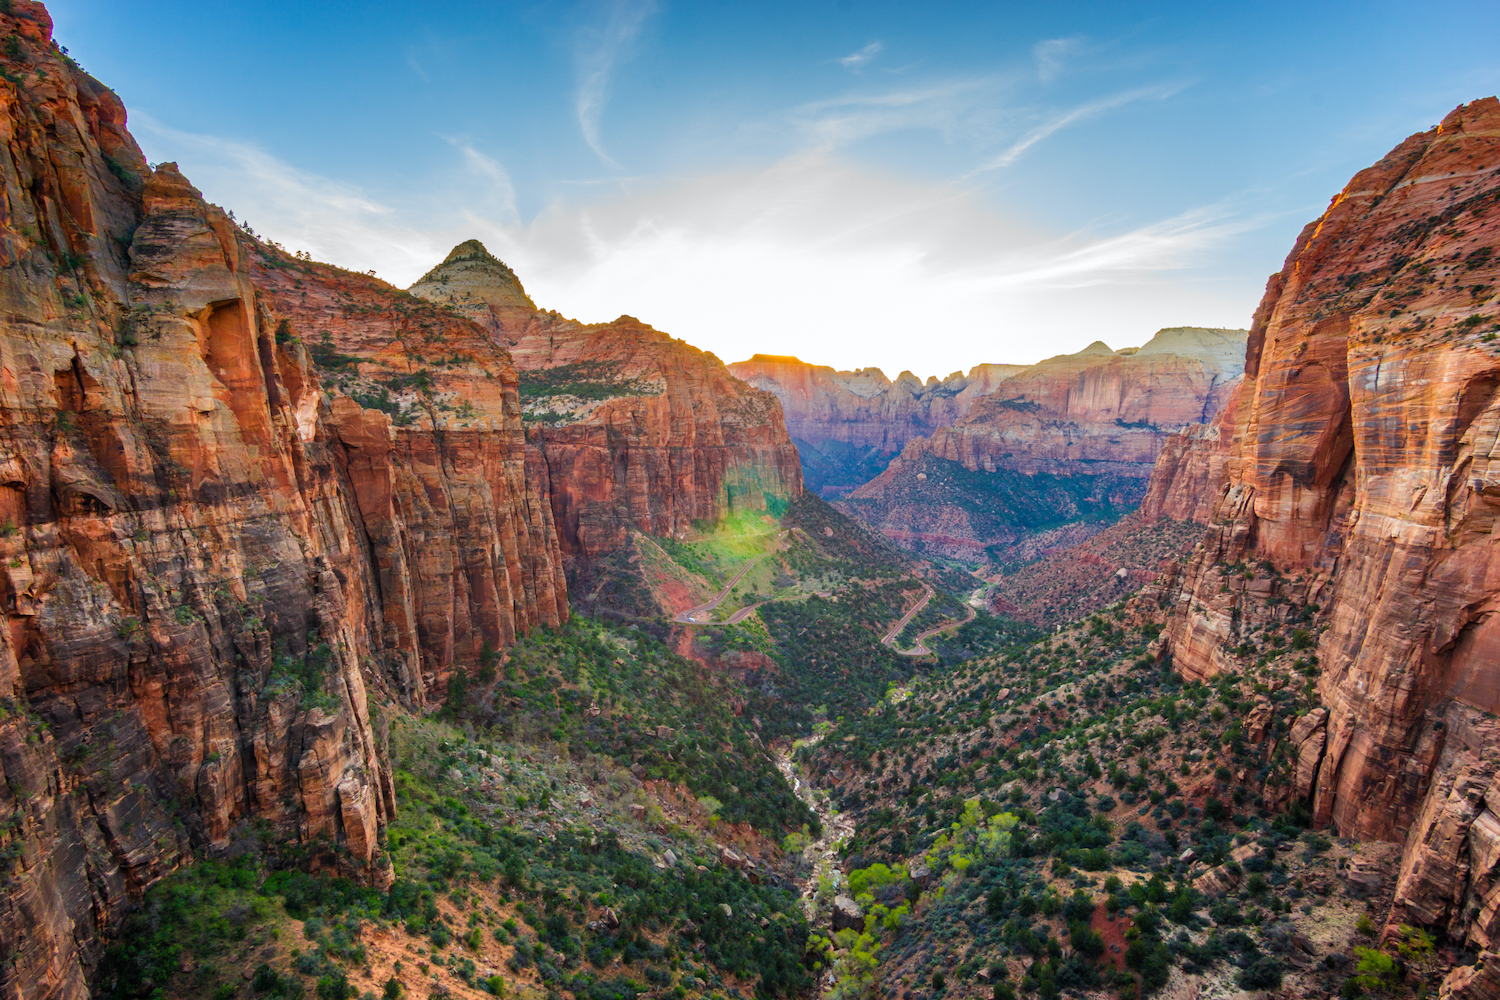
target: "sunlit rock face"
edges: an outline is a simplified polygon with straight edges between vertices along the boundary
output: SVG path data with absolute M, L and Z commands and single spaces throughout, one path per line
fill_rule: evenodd
M 978 364 L 969 373 L 955 372 L 942 381 L 930 376 L 925 384 L 910 372 L 902 372 L 893 382 L 875 367 L 848 372 L 805 363 L 796 358 L 758 354 L 746 361 L 730 364 L 730 371 L 751 384 L 775 394 L 782 404 L 790 432 L 799 439 L 815 443 L 832 441 L 897 453 L 907 441 L 949 425 L 969 411 L 975 399 L 990 392 L 1003 381 L 1024 369 L 1023 365 Z
M 892 382 L 876 367 L 847 372 L 805 363 L 796 358 L 758 354 L 750 359 L 727 366 L 734 375 L 777 396 L 786 416 L 788 430 L 799 449 L 807 487 L 830 499 L 841 497 L 880 473 L 907 442 L 953 424 L 981 397 L 1025 366 L 988 364 L 975 366 L 969 373 L 955 372 L 942 380 L 930 376 L 925 383 L 909 372 L 903 372 Z
M 7 210 L 0 231 L 0 577 L 9 627 L 0 632 L 0 812 L 17 820 L 3 835 L 12 875 L 0 895 L 1 987 L 33 997 L 82 997 L 106 935 L 134 898 L 197 851 L 229 851 L 250 825 L 319 866 L 380 886 L 392 878 L 378 836 L 395 803 L 378 751 L 381 709 L 416 708 L 441 695 L 450 677 L 534 627 L 567 620 L 565 557 L 605 551 L 633 527 L 660 533 L 800 491 L 800 472 L 775 399 L 732 378 L 717 360 L 629 318 L 590 328 L 535 311 L 514 276 L 476 244 L 459 246 L 438 276 L 477 301 L 436 302 L 260 242 L 202 197 L 172 163 L 150 168 L 129 133 L 119 98 L 62 56 L 43 6 L 19 0 L 0 14 L 16 98 L 4 104 L 0 175 Z M 511 346 L 527 367 L 583 366 L 578 380 L 625 388 L 576 401 L 524 397 Z
M 1204 446 L 1223 451 L 1225 477 L 1204 544 L 1165 596 L 1178 604 L 1167 644 L 1177 668 L 1194 677 L 1231 669 L 1240 609 L 1225 566 L 1268 560 L 1283 576 L 1258 598 L 1318 602 L 1327 620 L 1317 647 L 1320 693 L 1327 710 L 1300 744 L 1297 783 L 1318 821 L 1351 836 L 1405 840 L 1397 907 L 1408 917 L 1492 949 L 1500 935 L 1500 672 L 1499 563 L 1500 477 L 1493 455 L 1500 432 L 1500 171 L 1500 102 L 1489 98 L 1458 108 L 1429 132 L 1412 136 L 1350 182 L 1322 216 L 1304 229 L 1281 272 L 1271 278 L 1251 332 L 1244 382 L 1232 423 Z
M 527 440 L 544 462 L 554 514 L 564 549 L 575 556 L 595 556 L 621 545 L 631 529 L 667 536 L 689 529 L 694 521 L 716 519 L 735 509 L 764 509 L 769 501 L 801 495 L 801 468 L 776 398 L 734 377 L 719 359 L 627 315 L 602 324 L 582 324 L 533 307 L 512 270 L 469 240 L 411 289 L 413 293 L 456 310 L 486 328 L 519 369 Z

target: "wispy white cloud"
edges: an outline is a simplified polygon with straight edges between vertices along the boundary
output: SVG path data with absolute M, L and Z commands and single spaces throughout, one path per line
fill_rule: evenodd
M 971 171 L 967 176 L 1003 168 L 1012 164 L 1033 146 L 1059 131 L 1072 125 L 1133 102 L 1149 99 L 1163 100 L 1175 95 L 1190 84 L 1183 82 L 1147 86 L 1119 93 L 1080 105 L 1070 110 L 1056 114 L 1028 132 L 997 156 Z
M 1097 338 L 1116 345 L 1144 342 L 1159 325 L 1163 300 L 1173 304 L 1173 320 L 1223 326 L 1243 323 L 1253 307 L 1253 287 L 1242 302 L 1200 290 L 1187 275 L 1238 232 L 1262 223 L 1227 203 L 1124 229 L 1112 221 L 1061 237 L 997 210 L 980 193 L 957 185 L 892 177 L 824 152 L 799 153 L 760 167 L 578 189 L 526 223 L 516 219 L 510 178 L 503 166 L 465 140 L 451 139 L 455 165 L 421 196 L 381 197 L 300 169 L 246 144 L 176 131 L 136 116 L 151 158 L 176 158 L 208 197 L 250 219 L 261 233 L 325 259 L 409 285 L 462 239 L 477 238 L 517 269 L 536 302 L 591 322 L 629 312 L 729 361 L 758 351 L 795 354 L 842 366 L 871 364 L 940 375 L 984 361 L 1029 361 L 1078 349 Z
M 836 61 L 847 69 L 857 69 L 868 63 L 883 50 L 883 45 L 879 40 L 873 41 L 857 51 Z
M 1236 235 L 1263 226 L 1269 219 L 1264 215 L 1239 215 L 1228 203 L 1198 208 L 1112 236 L 1096 237 L 1077 234 L 1029 249 L 1025 257 L 1014 266 L 1002 268 L 993 278 L 997 285 L 1076 288 L 1118 281 L 1127 274 L 1156 273 L 1192 267 L 1193 255 L 1223 244 Z
M 730 361 L 757 351 L 794 354 L 837 365 L 878 364 L 893 372 L 920 366 L 938 375 L 982 361 L 1029 361 L 1080 348 L 1101 336 L 1118 345 L 1148 340 L 1164 296 L 1196 323 L 1233 325 L 1246 321 L 1254 298 L 1229 303 L 1197 290 L 1188 275 L 1236 234 L 1266 221 L 1241 215 L 1236 205 L 1213 206 L 1120 231 L 1118 226 L 1057 237 L 997 211 L 976 192 L 885 176 L 828 154 L 793 156 L 763 168 L 657 182 L 584 203 L 554 205 L 517 236 L 516 252 L 534 298 L 583 319 L 602 320 L 626 311 Z
M 1063 69 L 1067 58 L 1081 48 L 1084 39 L 1078 37 L 1067 37 L 1040 41 L 1033 46 L 1033 53 L 1037 66 L 1037 76 L 1044 84 L 1055 78 Z
M 580 30 L 575 56 L 577 75 L 575 111 L 584 140 L 605 164 L 616 168 L 620 165 L 604 150 L 600 138 L 600 121 L 607 102 L 613 73 L 618 63 L 634 43 L 646 21 L 656 10 L 655 0 L 607 0 L 602 21 Z
M 876 135 L 912 128 L 970 135 L 991 131 L 996 114 L 994 96 L 1001 80 L 992 76 L 975 76 L 880 90 L 864 90 L 802 104 L 788 111 L 787 119 L 812 149 L 827 151 Z
M 445 137 L 459 152 L 459 162 L 438 183 L 396 203 L 385 201 L 356 186 L 295 167 L 258 147 L 217 136 L 182 132 L 139 112 L 133 115 L 133 129 L 152 160 L 175 160 L 210 201 L 231 209 L 261 235 L 320 260 L 357 270 L 374 270 L 384 279 L 406 285 L 426 271 L 454 245 L 481 227 L 503 242 L 505 227 L 516 225 L 515 192 L 505 168 L 463 140 Z
M 465 141 L 457 138 L 445 136 L 442 137 L 462 153 L 466 167 L 475 175 L 489 181 L 491 186 L 488 199 L 500 213 L 505 223 L 513 223 L 516 219 L 516 192 L 510 175 L 499 162 L 479 151 Z
M 206 198 L 232 210 L 262 233 L 296 250 L 306 250 L 317 258 L 361 270 L 380 267 L 385 277 L 391 269 L 408 270 L 429 259 L 435 249 L 426 233 L 406 226 L 392 207 L 372 198 L 356 186 L 298 169 L 254 146 L 210 135 L 188 133 L 173 129 L 142 113 L 133 115 L 134 129 L 154 158 L 178 160 L 187 176 L 204 191 Z

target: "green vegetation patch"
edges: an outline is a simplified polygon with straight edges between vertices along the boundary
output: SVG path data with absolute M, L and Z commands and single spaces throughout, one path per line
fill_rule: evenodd
M 567 750 L 610 757 L 623 766 L 641 763 L 649 778 L 684 783 L 698 796 L 708 795 L 724 803 L 721 817 L 731 822 L 746 822 L 780 839 L 784 832 L 818 820 L 791 792 L 760 741 L 788 731 L 784 713 L 763 690 L 749 688 L 680 656 L 644 629 L 628 625 L 608 627 L 576 614 L 565 627 L 536 629 L 513 648 L 504 667 L 487 680 L 482 670 L 474 680 L 493 685 L 485 694 L 466 691 L 461 704 L 449 706 L 454 714 L 490 729 L 499 738 L 528 743 L 557 743 Z M 752 738 L 749 718 L 764 719 L 765 733 Z M 732 711 L 735 701 L 744 707 L 740 717 Z
M 655 395 L 660 391 L 652 380 L 640 377 L 628 378 L 622 374 L 623 363 L 615 361 L 581 361 L 548 368 L 518 371 L 520 379 L 519 394 L 523 402 L 564 396 L 587 400 L 599 400 L 623 396 Z

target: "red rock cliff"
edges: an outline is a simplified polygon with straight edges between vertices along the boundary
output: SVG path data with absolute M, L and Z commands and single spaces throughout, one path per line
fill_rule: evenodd
M 1428 132 L 1412 136 L 1350 182 L 1321 217 L 1306 227 L 1256 313 L 1227 461 L 1227 485 L 1197 556 L 1166 592 L 1180 609 L 1169 630 L 1168 648 L 1184 673 L 1201 676 L 1235 667 L 1229 649 L 1277 598 L 1321 604 L 1326 625 L 1319 643 L 1321 709 L 1298 724 L 1298 792 L 1309 797 L 1315 819 L 1345 835 L 1405 841 L 1397 903 L 1401 918 L 1435 926 L 1492 950 L 1500 940 L 1500 653 L 1500 473 L 1493 459 L 1500 423 L 1500 102 L 1489 98 L 1459 108 Z M 1250 595 L 1233 582 L 1228 566 L 1265 560 L 1279 572 Z
M 1177 328 L 1160 331 L 1144 348 L 1113 351 L 1099 342 L 1078 353 L 1049 359 L 1004 379 L 989 394 L 978 397 L 964 417 L 926 438 L 912 439 L 882 473 L 849 493 L 839 505 L 900 544 L 931 549 L 956 558 L 979 559 L 986 551 L 1005 559 L 1020 558 L 1038 530 L 1053 532 L 1071 523 L 1077 528 L 1062 536 L 1046 536 L 1048 545 L 1080 541 L 1105 523 L 1096 514 L 1121 511 L 1140 503 L 1159 453 L 1179 432 L 1213 418 L 1231 394 L 1243 365 L 1245 331 Z M 976 474 L 954 495 L 945 495 L 945 461 Z M 986 502 L 979 497 L 986 490 L 999 491 Z
M 619 546 L 632 528 L 663 536 L 679 532 L 698 520 L 713 520 L 736 508 L 765 508 L 767 495 L 786 498 L 802 492 L 801 468 L 776 398 L 733 377 L 718 359 L 628 316 L 603 324 L 583 324 L 533 308 L 514 272 L 469 240 L 412 288 L 412 292 L 471 317 L 507 348 L 520 372 L 528 439 L 545 462 L 551 486 L 551 503 L 564 547 L 571 553 L 591 557 Z
M 0 608 L 0 814 L 11 817 L 0 836 L 6 879 L 0 894 L 0 993 L 31 997 L 82 997 L 106 930 L 141 891 L 197 850 L 226 849 L 253 819 L 270 825 L 272 844 L 304 845 L 314 862 L 378 884 L 390 876 L 376 837 L 394 796 L 377 751 L 379 706 L 419 702 L 488 640 L 500 645 L 531 624 L 562 620 L 567 604 L 543 461 L 525 442 L 513 368 L 485 330 L 376 281 L 290 258 L 254 242 L 167 163 L 152 171 L 128 133 L 120 100 L 62 56 L 43 6 L 18 0 L 0 13 L 0 34 L 8 37 L 0 95 Z
M 1026 366 L 989 364 L 976 366 L 970 373 L 955 372 L 942 381 L 931 376 L 925 384 L 909 372 L 902 372 L 893 383 L 877 368 L 841 372 L 826 366 L 809 365 L 793 357 L 757 355 L 748 360 L 728 365 L 730 372 L 752 385 L 773 393 L 781 402 L 792 437 L 818 446 L 828 440 L 894 453 L 915 437 L 925 436 L 950 425 L 967 413 L 977 398 L 993 391 L 1002 381 L 1023 370 Z
M 1098 341 L 1079 353 L 1051 358 L 1011 376 L 989 394 L 977 399 L 968 413 L 952 427 L 909 444 L 893 469 L 926 453 L 960 463 L 972 471 L 1005 468 L 1028 472 L 1075 472 L 1080 462 L 1146 480 L 1166 437 L 1192 424 L 1209 421 L 1219 410 L 1242 364 L 1245 331 L 1176 328 L 1161 331 L 1141 349 L 1116 352 Z
M 1140 509 L 1141 516 L 1148 521 L 1163 517 L 1182 522 L 1208 523 L 1227 484 L 1227 465 L 1235 424 L 1240 379 L 1225 385 L 1223 407 L 1211 423 L 1191 425 L 1169 436 L 1157 456 Z

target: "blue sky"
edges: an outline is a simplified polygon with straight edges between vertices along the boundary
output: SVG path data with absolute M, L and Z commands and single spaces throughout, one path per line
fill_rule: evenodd
M 58 0 L 50 5 L 60 43 L 127 102 L 133 131 L 151 161 L 175 160 L 206 195 L 286 247 L 409 285 L 459 240 L 476 236 L 513 266 L 538 304 L 589 322 L 629 313 L 732 362 L 758 352 L 794 354 L 819 363 L 941 375 L 982 362 L 1029 362 L 1102 340 L 1114 347 L 1140 344 L 1165 325 L 1243 326 L 1298 232 L 1355 172 L 1464 101 L 1500 92 L 1500 5 L 1492 3 L 1101 4 L 804 2 L 360 3 Z

